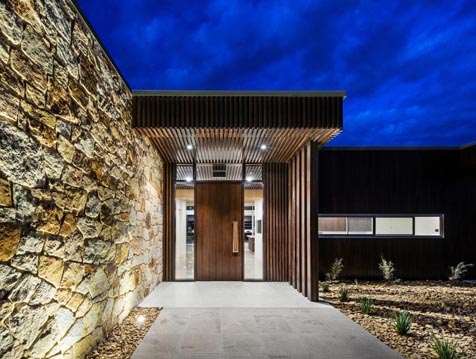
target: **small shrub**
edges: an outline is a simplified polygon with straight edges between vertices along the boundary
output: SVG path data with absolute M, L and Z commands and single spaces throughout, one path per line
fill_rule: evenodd
M 406 310 L 404 310 L 394 316 L 394 324 L 396 332 L 400 335 L 406 335 L 409 333 L 413 320 L 413 316 Z
M 347 288 L 343 287 L 341 287 L 339 291 L 339 298 L 340 302 L 347 302 L 349 299 L 349 292 Z
M 335 258 L 335 259 L 331 266 L 330 271 L 331 272 L 326 273 L 326 277 L 328 281 L 336 281 L 340 274 L 343 269 L 343 259 L 341 258 Z
M 456 267 L 450 267 L 451 274 L 449 278 L 450 281 L 457 281 L 462 280 L 465 276 L 467 272 L 468 269 L 474 266 L 473 264 L 466 264 L 463 262 L 459 262 Z
M 435 337 L 433 337 L 430 343 L 431 348 L 435 351 L 438 356 L 439 359 L 456 359 L 460 358 L 460 356 L 457 352 L 458 346 L 454 343 L 453 343 L 446 339 L 442 339 Z
M 366 297 L 366 298 L 361 299 L 360 304 L 361 309 L 364 314 L 371 314 L 372 310 L 373 303 L 373 299 L 369 298 Z
M 330 289 L 329 282 L 325 281 L 322 284 L 322 291 L 326 293 L 330 291 Z
M 395 274 L 394 276 L 395 268 L 393 262 L 389 260 L 387 261 L 382 255 L 381 257 L 381 261 L 379 264 L 379 268 L 383 274 L 384 280 L 388 282 L 395 281 Z

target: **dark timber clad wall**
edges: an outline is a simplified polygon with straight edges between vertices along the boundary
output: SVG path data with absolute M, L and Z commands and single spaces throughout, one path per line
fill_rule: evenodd
M 396 275 L 403 279 L 445 279 L 448 275 L 448 267 L 462 261 L 476 263 L 476 160 L 475 147 L 463 150 L 321 150 L 319 156 L 319 213 L 330 214 L 436 214 L 440 213 L 445 215 L 445 238 L 372 238 L 368 239 L 346 238 L 320 238 L 319 243 L 319 268 L 321 277 L 328 271 L 332 260 L 337 257 L 343 257 L 344 263 L 343 277 L 351 278 L 382 278 L 377 265 L 382 254 L 396 264 Z M 474 267 L 470 274 L 474 278 L 476 274 Z
M 264 266 L 265 280 L 270 281 L 288 281 L 288 181 L 288 166 L 284 163 L 263 163 L 263 184 L 264 190 L 263 217 L 264 221 L 263 225 L 264 243 Z
M 318 256 L 317 223 L 317 187 L 318 145 L 317 143 L 310 141 L 299 151 L 295 155 L 289 163 L 289 229 L 288 233 L 289 247 L 289 280 L 292 285 L 305 296 L 314 301 L 318 299 Z

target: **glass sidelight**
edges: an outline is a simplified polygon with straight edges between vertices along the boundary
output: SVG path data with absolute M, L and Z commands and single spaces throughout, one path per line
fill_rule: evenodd
M 195 236 L 195 215 L 194 194 L 193 169 L 193 165 L 177 165 L 176 187 L 175 196 L 175 224 L 176 228 L 175 249 L 175 280 L 194 280 Z
M 245 172 L 244 195 L 244 263 L 244 278 L 248 280 L 263 280 L 263 186 L 261 172 L 261 165 L 245 165 Z

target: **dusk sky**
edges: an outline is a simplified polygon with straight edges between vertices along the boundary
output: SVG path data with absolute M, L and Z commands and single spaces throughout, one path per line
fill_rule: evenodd
M 346 90 L 347 98 L 344 102 L 344 132 L 331 142 L 329 146 L 460 146 L 476 141 L 476 1 L 443 0 L 335 1 L 298 0 L 282 1 L 233 0 L 198 1 L 117 0 L 77 0 L 127 81 L 134 90 L 144 89 L 163 90 Z

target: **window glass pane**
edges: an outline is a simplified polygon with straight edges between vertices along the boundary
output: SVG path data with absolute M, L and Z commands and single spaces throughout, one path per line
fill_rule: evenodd
M 175 201 L 175 218 L 176 232 L 175 255 L 175 279 L 194 279 L 194 239 L 195 235 L 194 206 L 194 191 L 193 182 L 189 183 L 178 183 L 176 184 Z
M 373 218 L 371 217 L 349 217 L 348 220 L 348 234 L 352 234 L 371 235 L 373 234 Z
M 413 217 L 376 217 L 376 235 L 413 235 Z
M 438 216 L 436 217 L 415 217 L 415 235 L 436 236 L 441 236 L 440 221 L 440 217 Z
M 347 234 L 347 217 L 321 217 L 318 222 L 319 230 L 319 234 Z

